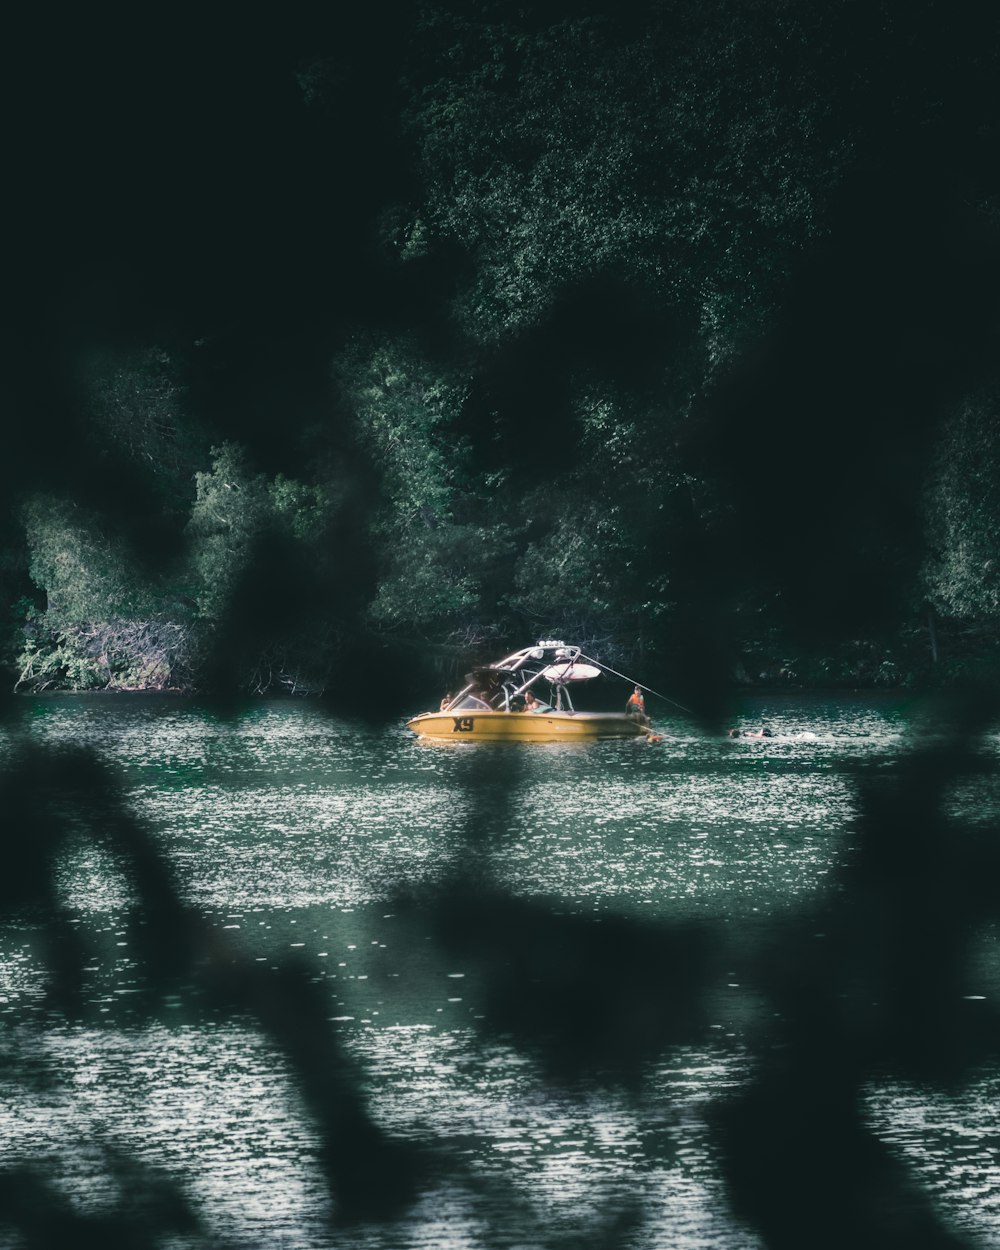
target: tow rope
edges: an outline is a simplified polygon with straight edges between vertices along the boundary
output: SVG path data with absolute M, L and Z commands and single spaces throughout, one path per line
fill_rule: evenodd
M 611 674 L 618 677 L 663 700 L 690 715 L 694 715 L 692 710 L 667 696 L 615 670 L 595 659 L 581 655 L 579 658 L 598 667 Z

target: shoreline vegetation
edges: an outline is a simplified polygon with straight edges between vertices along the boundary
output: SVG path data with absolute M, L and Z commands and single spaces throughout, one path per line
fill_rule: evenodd
M 293 173 L 310 189 L 268 209 L 220 269 L 196 232 L 162 265 L 175 218 L 149 222 L 150 255 L 165 303 L 151 314 L 121 286 L 122 313 L 27 353 L 5 487 L 11 505 L 0 534 L 0 661 L 14 690 L 95 689 L 326 693 L 350 675 L 365 699 L 359 656 L 393 657 L 377 680 L 401 691 L 452 660 L 493 650 L 495 640 L 564 635 L 690 702 L 741 686 L 905 688 L 950 681 L 997 660 L 1000 616 L 1000 384 L 993 339 L 1000 274 L 1000 197 L 989 178 L 1000 119 L 993 104 L 1000 52 L 969 30 L 934 38 L 936 7 L 918 3 L 899 39 L 880 9 L 762 6 L 714 0 L 693 21 L 655 5 L 636 23 L 622 13 L 554 4 L 534 15 L 477 2 L 421 7 L 373 52 L 365 86 L 320 56 L 285 67 L 266 111 L 282 186 Z M 229 175 L 214 187 L 226 222 L 260 210 Z M 342 124 L 368 101 L 372 128 L 362 145 L 346 141 Z M 952 71 L 963 87 L 953 100 L 927 85 Z M 248 116 L 246 142 L 256 180 L 259 126 Z M 35 425 L 46 430 L 46 455 L 24 441 Z M 197 167 L 199 193 L 216 148 Z M 921 71 L 923 38 L 936 73 Z
M 4 560 L 0 586 L 20 593 L 9 609 L 2 656 L 12 692 L 85 691 L 329 695 L 360 655 L 403 691 L 450 682 L 509 638 L 563 636 L 690 702 L 706 680 L 717 692 L 759 689 L 914 689 L 947 684 L 996 667 L 1000 578 L 987 553 L 1000 547 L 1000 499 L 991 482 L 956 474 L 954 461 L 968 455 L 969 417 L 964 411 L 954 440 L 944 440 L 921 500 L 920 535 L 936 526 L 936 542 L 899 547 L 880 569 L 882 597 L 873 606 L 862 597 L 832 613 L 810 565 L 791 569 L 767 591 L 725 551 L 742 524 L 734 505 L 713 504 L 704 514 L 654 519 L 649 533 L 627 521 L 627 509 L 570 479 L 518 494 L 507 486 L 508 506 L 470 516 L 471 500 L 452 498 L 465 445 L 409 439 L 406 422 L 423 423 L 434 398 L 421 390 L 406 418 L 386 432 L 382 405 L 368 414 L 387 450 L 405 457 L 405 474 L 385 460 L 351 455 L 304 480 L 259 471 L 246 448 L 232 441 L 206 450 L 207 469 L 192 468 L 193 496 L 166 495 L 152 549 L 143 550 L 93 504 L 41 492 L 23 499 L 18 517 L 21 529 Z M 1000 479 L 1000 426 L 984 406 L 974 428 L 981 459 L 994 454 Z M 646 519 L 668 506 L 652 484 L 637 511 Z M 160 353 L 147 388 L 162 389 Z M 845 558 L 832 536 L 821 558 Z M 872 635 L 846 634 L 856 624 L 876 626 Z M 769 553 L 770 521 L 761 531 L 760 550 Z M 824 609 L 809 616 L 810 595 L 824 600 Z M 859 552 L 861 579 L 874 571 Z M 789 609 L 789 590 L 803 601 Z
M 779 659 L 755 647 L 730 665 L 724 686 L 731 695 L 792 692 L 815 693 L 851 690 L 861 692 L 909 692 L 950 685 L 991 668 L 994 657 L 984 645 L 970 647 L 959 634 L 964 651 L 955 646 L 951 661 L 922 654 L 917 639 L 894 648 L 866 642 L 847 643 L 830 654 L 789 660 L 785 651 Z M 14 682 L 11 693 L 26 695 L 81 693 L 117 695 L 156 694 L 190 697 L 213 693 L 213 686 L 200 684 L 194 675 L 186 683 L 162 681 L 156 672 L 147 680 L 122 681 L 110 673 L 107 655 L 92 656 L 91 667 L 77 659 L 72 668 L 61 671 L 54 666 L 62 662 L 55 652 L 45 657 L 33 648 L 28 653 L 32 663 Z M 428 649 L 383 639 L 375 644 L 387 657 L 394 648 L 404 669 L 413 676 L 409 689 L 456 683 L 473 661 L 469 658 L 487 652 L 490 645 L 442 644 Z M 236 674 L 236 685 L 246 698 L 323 698 L 337 679 L 334 672 L 304 681 L 258 664 L 252 676 Z M 635 668 L 642 658 L 620 646 L 612 649 L 618 663 Z M 942 632 L 948 644 L 952 643 L 946 629 Z
M 271 9 L 15 5 L 5 14 L 8 114 L 0 517 L 0 806 L 8 832 L 0 890 L 4 1096 L 16 1124 L 0 1172 L 1 1246 L 590 1245 L 736 1244 L 821 1250 L 959 1247 L 998 1216 L 994 1099 L 1000 1074 L 1000 842 L 994 836 L 1000 679 L 1000 4 L 859 0 L 543 0 L 271 5 Z M 606 760 L 408 754 L 402 716 L 436 707 L 457 676 L 537 639 L 562 639 L 676 703 L 647 702 L 681 750 Z M 810 728 L 772 770 L 767 694 L 874 691 L 888 717 L 834 717 L 818 762 Z M 273 694 L 318 701 L 261 728 L 251 710 Z M 595 678 L 586 701 L 623 712 L 628 690 Z M 696 1069 L 719 1084 L 712 1104 L 690 1082 Z

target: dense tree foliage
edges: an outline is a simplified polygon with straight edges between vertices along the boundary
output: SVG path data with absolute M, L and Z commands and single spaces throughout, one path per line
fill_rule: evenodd
M 930 473 L 927 495 L 927 556 L 924 568 L 924 587 L 931 610 L 951 629 L 948 667 L 959 671 L 995 653 L 1000 612 L 1000 435 L 995 388 L 987 387 L 970 394 L 943 425 Z M 935 632 L 932 615 L 930 629 Z
M 208 7 L 193 25 L 171 10 L 146 29 L 106 9 L 18 9 L 9 16 L 10 178 L 0 576 L 7 689 L 190 689 L 227 713 L 247 691 L 335 692 L 339 709 L 388 721 L 431 682 L 417 662 L 439 643 L 460 655 L 562 634 L 640 670 L 717 726 L 732 681 L 899 684 L 995 659 L 999 619 L 1000 464 L 994 363 L 1000 274 L 1000 13 L 990 6 L 927 0 L 691 0 L 375 3 L 294 7 L 261 21 Z M 969 1002 L 965 974 L 996 918 L 993 847 L 955 822 L 955 783 L 982 782 L 984 732 L 996 728 L 998 683 L 981 682 L 935 723 L 947 746 L 858 778 L 857 852 L 788 931 L 785 947 L 739 952 L 769 1016 L 751 1038 L 753 1075 L 714 1127 L 731 1204 L 771 1246 L 911 1246 L 957 1244 L 861 1116 L 863 1090 L 888 1072 L 953 1088 L 995 1053 L 993 1007 Z M 11 735 L 1 788 L 12 831 L 1 899 L 22 940 L 25 915 L 44 927 L 53 1016 L 80 1021 L 87 952 L 59 894 L 60 855 L 81 834 L 124 866 L 138 907 L 126 924 L 146 980 L 135 1018 L 149 1021 L 176 989 L 219 1018 L 255 1018 L 297 1076 L 339 1218 L 391 1217 L 440 1169 L 461 1178 L 460 1157 L 405 1148 L 374 1124 L 330 1022 L 330 1002 L 302 966 L 264 974 L 186 909 L 157 844 L 92 755 Z M 445 882 L 430 904 L 437 945 L 481 959 L 492 995 L 482 1026 L 559 1078 L 586 1070 L 631 1089 L 640 1064 L 698 1040 L 698 1009 L 735 935 L 556 915 L 546 904 L 496 893 L 481 879 Z M 169 1220 L 78 1219 L 43 1175 L 8 1166 L 0 1185 L 7 1222 L 32 1244 L 162 1244 Z M 456 809 L 465 866 L 479 873 L 519 793 L 518 760 L 471 766 Z M 648 984 L 657 1008 L 638 1031 L 594 1025 L 594 984 L 608 989 L 603 1020 L 632 1019 Z M 17 1045 L 8 1058 L 15 1080 L 31 1064 Z M 615 1245 L 633 1236 L 625 1225 L 594 1233 Z
M 303 587 L 296 583 L 297 563 L 310 559 L 308 586 L 318 596 L 330 574 L 329 545 L 337 503 L 333 483 L 310 484 L 253 471 L 240 447 L 227 443 L 211 449 L 209 468 L 193 474 L 195 490 L 185 521 L 186 545 L 183 556 L 153 576 L 122 537 L 110 534 L 97 516 L 55 497 L 32 496 L 22 508 L 33 583 L 46 591 L 45 606 L 26 603 L 25 645 L 18 659 L 18 689 L 41 690 L 52 688 L 186 689 L 200 685 L 211 670 L 213 653 L 226 633 L 234 607 L 241 607 L 265 557 L 282 566 L 278 585 L 292 601 Z M 256 604 L 250 610 L 286 627 L 256 637 L 257 647 L 247 656 L 239 679 L 257 690 L 285 687 L 314 691 L 323 687 L 334 620 L 298 606 L 288 615 L 280 604 Z
M 24 649 L 19 658 L 18 689 L 44 689 L 65 684 L 75 688 L 118 686 L 138 689 L 163 687 L 190 678 L 184 606 L 171 601 L 169 592 L 148 580 L 123 541 L 107 534 L 98 518 L 67 502 L 36 495 L 24 507 L 24 522 L 31 559 L 29 570 L 33 583 L 47 591 L 44 610 L 29 608 Z
M 614 273 L 674 311 L 685 350 L 700 349 L 685 371 L 695 385 L 753 329 L 782 279 L 782 253 L 805 245 L 820 225 L 823 203 L 843 168 L 852 136 L 829 131 L 824 124 L 832 103 L 817 57 L 830 35 L 812 12 L 806 25 L 790 6 L 737 6 L 716 3 L 695 12 L 655 9 L 639 24 L 630 15 L 590 14 L 536 25 L 506 18 L 503 7 L 437 9 L 425 16 L 425 33 L 439 50 L 434 75 L 414 100 L 409 121 L 419 143 L 424 195 L 400 242 L 404 255 L 418 254 L 452 238 L 474 259 L 474 273 L 456 304 L 464 329 L 487 343 L 539 323 L 563 290 L 597 275 Z
M 161 284 L 162 310 L 64 344 L 54 399 L 68 432 L 51 471 L 18 481 L 4 548 L 4 594 L 28 619 L 7 644 L 21 686 L 202 686 L 220 674 L 252 688 L 322 688 L 338 654 L 366 639 L 471 645 L 556 631 L 602 644 L 612 657 L 637 652 L 676 679 L 907 680 L 968 628 L 987 631 L 996 614 L 993 560 L 997 458 L 981 379 L 995 307 L 997 192 L 983 156 L 997 135 L 995 22 L 981 15 L 956 24 L 936 5 L 803 6 L 711 0 L 709 6 L 540 4 L 520 11 L 480 0 L 415 8 L 376 54 L 366 18 L 364 66 L 349 66 L 329 28 L 257 56 L 263 95 L 250 107 L 249 81 L 232 69 L 232 109 L 268 107 L 286 146 L 267 138 L 264 153 L 306 195 L 277 205 L 258 294 L 234 254 L 187 298 Z M 277 252 L 314 261 L 328 288 L 293 278 Z M 368 108 L 368 148 L 345 121 L 361 102 Z M 329 198 L 329 186 L 349 174 L 353 209 Z M 246 135 L 225 159 L 246 174 Z M 928 603 L 936 614 L 934 649 L 923 634 Z M 232 647 L 237 617 L 252 635 Z

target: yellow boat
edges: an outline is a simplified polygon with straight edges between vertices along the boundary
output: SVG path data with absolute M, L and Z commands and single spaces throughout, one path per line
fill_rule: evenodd
M 644 714 L 582 711 L 574 708 L 568 687 L 600 676 L 602 671 L 623 677 L 600 663 L 582 655 L 579 647 L 547 639 L 468 674 L 466 687 L 442 704 L 440 711 L 422 713 L 407 721 L 408 728 L 421 737 L 458 741 L 577 741 L 650 735 L 649 721 Z M 547 692 L 550 702 L 543 702 L 536 697 L 539 690 Z
M 472 713 L 433 712 L 420 714 L 407 722 L 409 728 L 420 736 L 456 740 L 553 741 L 631 737 L 650 733 L 647 726 L 631 716 L 615 713 L 560 711 L 541 713 L 518 712 L 491 709 Z

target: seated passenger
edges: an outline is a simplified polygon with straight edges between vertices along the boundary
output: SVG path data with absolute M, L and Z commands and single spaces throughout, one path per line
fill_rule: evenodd
M 554 710 L 549 704 L 540 702 L 536 697 L 533 692 L 529 690 L 525 695 L 525 711 L 532 713 L 549 712 Z

